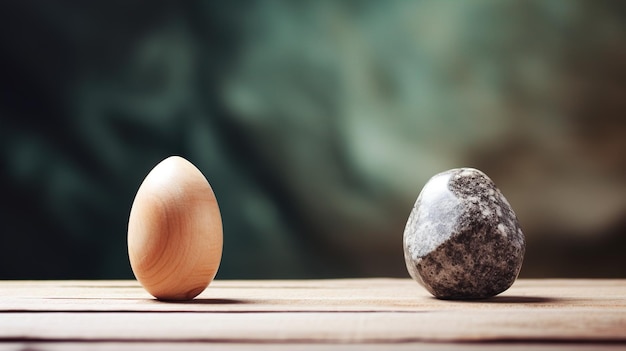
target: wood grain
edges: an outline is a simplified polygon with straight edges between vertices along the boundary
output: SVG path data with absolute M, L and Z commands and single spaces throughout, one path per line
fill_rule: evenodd
M 587 345 L 603 345 L 609 348 L 626 346 L 626 280 L 518 280 L 509 291 L 490 299 L 473 301 L 445 301 L 435 299 L 410 279 L 349 279 L 345 280 L 271 281 L 216 281 L 195 300 L 188 302 L 162 302 L 154 299 L 134 281 L 0 281 L 0 342 L 85 342 L 95 341 L 111 343 L 129 342 L 238 343 L 358 344 L 457 343 L 530 343 L 534 345 L 583 342 Z
M 139 188 L 133 203 L 129 217 L 127 238 L 129 259 L 134 275 L 150 294 L 162 300 L 191 300 L 203 291 L 215 277 L 221 260 L 223 244 L 223 234 L 220 210 L 212 188 L 201 172 L 190 162 L 179 156 L 171 156 L 156 165 L 146 177 Z

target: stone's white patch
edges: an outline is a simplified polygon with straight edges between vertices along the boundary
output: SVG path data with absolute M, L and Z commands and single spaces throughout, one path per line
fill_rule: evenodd
M 489 194 L 491 199 L 495 193 L 494 189 L 489 189 L 488 192 L 488 196 Z
M 505 226 L 501 223 L 499 223 L 497 227 L 498 231 L 504 236 L 507 236 L 507 231 Z
M 414 209 L 411 213 L 404 231 L 404 238 L 405 246 L 408 250 L 409 257 L 414 261 L 427 255 L 449 239 L 450 235 L 455 232 L 455 227 L 462 212 L 461 201 L 449 190 L 448 186 L 452 173 L 444 173 L 435 176 L 428 181 L 417 198 Z
M 484 208 L 482 211 L 483 216 L 487 217 L 491 215 L 492 213 L 492 211 L 488 208 Z
M 490 201 L 495 202 L 496 202 L 496 200 L 494 196 L 489 196 Z
M 500 206 L 496 206 L 496 213 L 498 217 L 502 217 L 503 214 Z
M 476 196 L 470 196 L 466 199 L 469 201 L 473 203 L 478 203 L 480 199 Z

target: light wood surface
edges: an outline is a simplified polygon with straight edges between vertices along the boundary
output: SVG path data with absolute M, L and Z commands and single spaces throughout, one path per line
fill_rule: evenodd
M 529 349 L 626 349 L 626 280 L 518 280 L 509 290 L 491 299 L 472 301 L 445 301 L 435 299 L 416 283 L 408 279 L 348 279 L 342 280 L 214 281 L 198 298 L 189 302 L 163 302 L 155 300 L 136 281 L 0 281 L 0 349 L 127 349 L 159 349 L 170 345 L 177 349 L 195 350 L 209 344 L 227 349 L 329 349 L 444 349 Z

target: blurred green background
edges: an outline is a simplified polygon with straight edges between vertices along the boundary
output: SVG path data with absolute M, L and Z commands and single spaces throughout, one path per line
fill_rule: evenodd
M 496 182 L 516 211 L 528 241 L 522 277 L 626 277 L 626 3 L 617 1 L 244 1 L 144 1 L 136 2 L 8 1 L 0 5 L 0 279 L 132 278 L 125 245 L 128 216 L 136 190 L 151 168 L 169 155 L 179 154 L 194 163 L 212 184 L 221 208 L 224 227 L 224 254 L 218 278 L 286 278 L 407 276 L 402 253 L 402 232 L 415 198 L 429 177 L 446 169 L 467 166 L 480 168 Z

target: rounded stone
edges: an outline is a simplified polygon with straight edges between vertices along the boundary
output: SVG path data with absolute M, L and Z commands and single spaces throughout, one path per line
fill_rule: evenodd
M 410 275 L 436 297 L 443 299 L 474 299 L 487 298 L 498 294 L 509 288 L 515 281 L 521 268 L 525 249 L 525 239 L 513 209 L 491 179 L 481 171 L 471 168 L 459 168 L 437 174 L 428 181 L 420 193 L 410 214 L 404 233 L 404 252 L 406 265 Z

